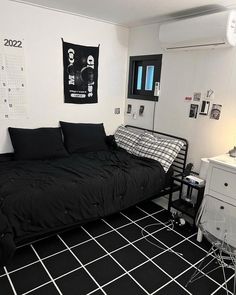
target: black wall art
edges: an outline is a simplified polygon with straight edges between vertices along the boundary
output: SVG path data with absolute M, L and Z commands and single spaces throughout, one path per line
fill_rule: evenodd
M 63 45 L 63 52 L 64 74 L 64 99 L 65 103 L 83 104 L 88 103 L 97 103 L 98 97 L 97 98 L 98 75 L 98 68 L 99 46 L 97 47 L 82 46 L 65 42 L 62 39 Z

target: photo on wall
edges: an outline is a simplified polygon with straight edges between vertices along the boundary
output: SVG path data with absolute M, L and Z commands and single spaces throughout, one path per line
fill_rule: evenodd
M 127 114 L 131 114 L 132 110 L 132 106 L 133 105 L 129 104 L 127 106 Z
M 210 106 L 210 102 L 211 101 L 203 100 L 201 105 L 200 112 L 199 114 L 202 115 L 208 115 L 209 110 Z
M 93 103 L 97 103 L 98 99 L 97 93 L 98 81 L 98 69 L 99 47 L 83 46 L 65 42 L 62 39 L 63 45 L 63 53 L 64 75 L 64 102 L 67 103 L 82 104 Z
M 197 118 L 198 110 L 198 104 L 191 104 L 190 107 L 189 118 Z
M 210 115 L 210 119 L 212 119 L 219 120 L 220 118 L 221 111 L 222 107 L 222 105 L 218 104 L 213 104 L 212 107 Z
M 194 92 L 193 97 L 193 101 L 200 101 L 201 99 L 201 93 L 199 92 Z

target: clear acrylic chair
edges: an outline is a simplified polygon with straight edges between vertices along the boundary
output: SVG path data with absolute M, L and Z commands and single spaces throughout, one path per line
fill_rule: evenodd
M 233 294 L 236 294 L 236 206 L 223 201 L 209 195 L 205 195 L 197 216 L 196 223 L 201 230 L 204 236 L 212 245 L 210 249 L 202 261 L 198 265 L 195 271 L 190 278 L 185 287 L 204 276 L 203 271 L 207 269 L 209 270 L 204 274 L 208 274 L 221 267 L 225 283 L 226 294 L 229 294 L 226 275 L 225 268 L 233 269 L 234 275 Z M 210 260 L 205 264 L 207 257 Z M 218 264 L 214 264 L 217 260 Z

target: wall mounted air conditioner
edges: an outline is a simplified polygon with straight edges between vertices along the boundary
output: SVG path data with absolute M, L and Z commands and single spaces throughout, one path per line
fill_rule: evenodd
M 199 16 L 163 24 L 160 26 L 159 37 L 161 44 L 162 48 L 169 51 L 193 49 L 215 48 L 222 47 L 232 46 L 236 46 L 236 13 L 235 9 L 230 11 L 225 11 L 217 13 Z

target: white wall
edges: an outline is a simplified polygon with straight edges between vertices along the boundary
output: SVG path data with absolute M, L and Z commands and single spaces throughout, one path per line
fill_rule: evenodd
M 213 50 L 188 51 L 184 51 L 172 53 L 166 53 L 162 52 L 158 39 L 159 24 L 144 26 L 131 29 L 129 43 L 129 56 L 136 55 L 156 54 L 163 53 L 161 80 L 161 93 L 157 104 L 155 120 L 155 129 L 161 131 L 188 138 L 190 147 L 188 160 L 193 162 L 195 166 L 195 170 L 198 171 L 201 157 L 211 157 L 228 151 L 236 142 L 236 48 L 229 48 Z M 223 105 L 221 116 L 219 121 L 210 119 L 207 117 L 199 115 L 197 119 L 188 118 L 190 103 L 196 102 L 187 102 L 183 99 L 187 96 L 192 96 L 194 91 L 205 93 L 208 89 L 213 89 L 215 92 L 215 96 L 211 103 L 218 103 Z M 138 116 L 135 121 L 131 115 L 125 115 L 125 121 L 130 124 L 140 126 L 147 128 L 152 128 L 153 102 L 148 102 L 140 100 L 127 99 L 127 103 L 133 104 L 133 111 L 138 114 L 138 109 L 140 105 L 145 105 L 145 112 L 143 117 Z
M 27 94 L 29 110 L 29 119 L 13 120 L 0 120 L 0 153 L 13 151 L 12 149 L 7 131 L 7 126 L 26 127 L 32 128 L 46 126 L 57 126 L 59 120 L 75 122 L 104 122 L 106 130 L 108 134 L 112 133 L 119 124 L 123 123 L 124 104 L 126 93 L 127 52 L 128 44 L 128 29 L 122 27 L 85 18 L 26 5 L 3 0 L 0 1 L 0 34 L 13 38 L 19 39 L 24 38 L 25 46 L 25 58 L 27 74 Z M 98 92 L 98 104 L 79 105 L 73 104 L 64 104 L 63 89 L 63 66 L 61 36 L 65 41 L 77 44 L 96 46 L 100 43 L 99 69 Z M 114 107 L 121 107 L 121 115 L 114 115 Z

